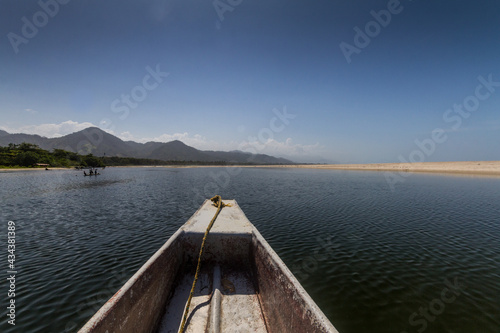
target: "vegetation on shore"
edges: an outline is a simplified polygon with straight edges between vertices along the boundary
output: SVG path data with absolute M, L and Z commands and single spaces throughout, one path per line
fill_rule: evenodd
M 101 158 L 96 157 L 91 154 L 87 155 L 81 155 L 60 149 L 54 149 L 52 152 L 42 149 L 37 145 L 29 143 L 14 144 L 10 143 L 7 147 L 0 147 L 0 166 L 4 168 L 27 167 L 43 167 L 47 166 L 54 167 L 101 167 L 105 166 Z

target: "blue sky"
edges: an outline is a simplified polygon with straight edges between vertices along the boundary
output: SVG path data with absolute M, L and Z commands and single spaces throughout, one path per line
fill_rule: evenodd
M 500 3 L 493 1 L 322 1 L 250 1 L 246 0 L 188 1 L 84 1 L 52 0 L 30 1 L 2 0 L 0 4 L 0 128 L 12 132 L 34 133 L 51 137 L 63 135 L 94 125 L 122 138 L 143 142 L 180 140 L 199 149 L 230 150 L 237 149 L 288 157 L 297 162 L 329 162 L 364 163 L 413 161 L 500 160 Z M 470 111 L 455 112 L 452 107 L 468 102 Z

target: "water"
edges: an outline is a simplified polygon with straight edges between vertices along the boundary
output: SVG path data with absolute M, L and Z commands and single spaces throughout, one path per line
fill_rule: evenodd
M 40 171 L 0 173 L 2 230 L 0 247 L 4 253 L 1 265 L 2 318 L 0 332 L 73 332 L 78 330 L 123 284 L 195 211 L 206 197 L 219 193 L 225 198 L 235 198 L 245 213 L 289 267 L 315 301 L 341 333 L 362 332 L 495 332 L 500 331 L 500 179 L 414 174 L 391 192 L 382 173 L 326 170 L 247 168 L 239 169 L 209 168 L 106 168 L 99 177 L 83 177 L 79 171 Z M 16 223 L 16 327 L 7 324 L 7 223 L 10 219 Z

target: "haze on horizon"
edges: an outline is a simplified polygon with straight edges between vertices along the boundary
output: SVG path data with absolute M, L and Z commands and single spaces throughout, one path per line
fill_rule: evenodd
M 31 0 L 2 2 L 0 14 L 0 115 L 0 128 L 10 133 L 20 132 L 51 137 L 62 136 L 94 125 L 125 140 L 165 142 L 179 140 L 201 150 L 243 150 L 251 148 L 258 152 L 302 162 L 378 163 L 406 160 L 428 161 L 499 160 L 500 114 L 500 2 L 446 1 L 437 2 L 411 1 L 318 1 L 314 2 L 219 0 L 205 2 L 156 0 L 136 1 L 107 1 Z

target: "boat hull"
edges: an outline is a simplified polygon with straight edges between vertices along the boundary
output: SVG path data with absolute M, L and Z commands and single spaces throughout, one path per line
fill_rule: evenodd
M 270 332 L 338 332 L 310 297 L 283 262 L 247 218 L 234 200 L 224 200 L 233 206 L 223 208 L 207 239 L 202 262 L 202 273 L 186 331 L 227 332 L 238 330 Z M 216 209 L 207 200 L 202 206 L 141 268 L 89 321 L 79 332 L 177 332 L 189 289 L 197 259 L 204 231 Z

